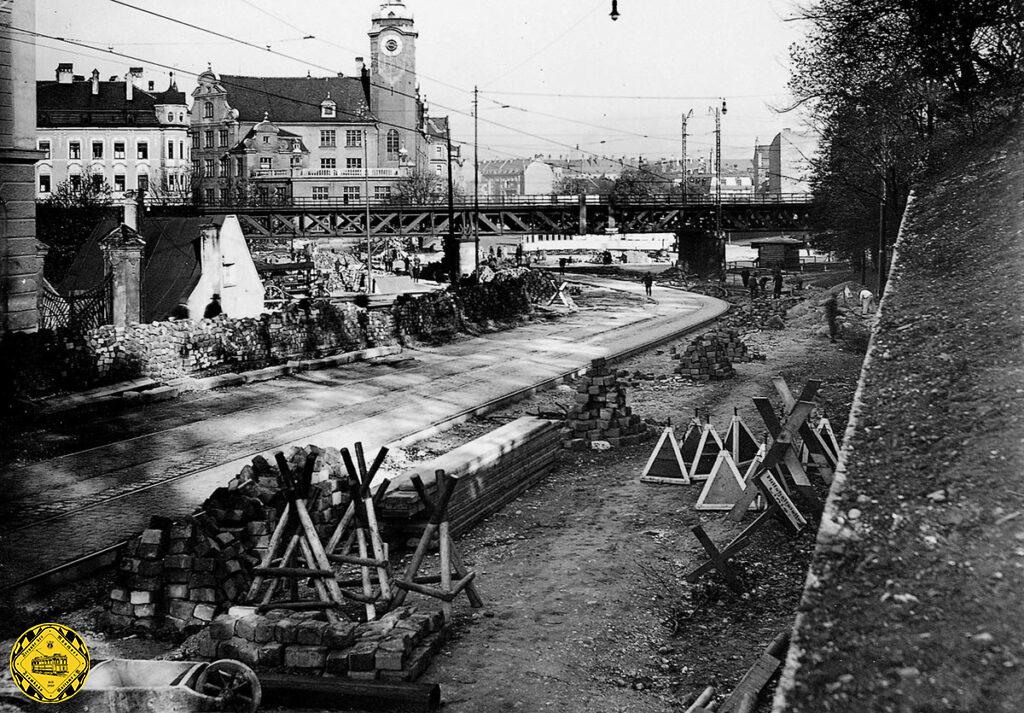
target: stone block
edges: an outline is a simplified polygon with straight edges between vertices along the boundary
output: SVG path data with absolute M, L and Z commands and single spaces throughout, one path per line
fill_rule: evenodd
M 145 560 L 140 563 L 137 571 L 140 576 L 147 577 L 158 577 L 164 572 L 164 565 L 162 561 L 158 560 Z
M 168 599 L 187 599 L 189 595 L 189 590 L 187 584 L 178 583 L 166 585 L 164 591 L 164 596 Z
M 327 622 L 317 621 L 304 621 L 297 627 L 296 638 L 296 642 L 301 645 L 320 646 L 324 644 L 325 635 L 327 630 L 330 626 Z
M 216 615 L 217 610 L 216 606 L 209 604 L 197 604 L 197 605 L 193 613 L 194 618 L 201 620 L 205 623 L 211 621 Z
M 283 657 L 284 645 L 277 642 L 263 642 L 257 644 L 257 660 L 259 665 L 269 667 L 278 667 L 282 665 Z
M 147 591 L 132 591 L 129 596 L 129 600 L 132 605 L 150 604 L 156 601 L 156 596 L 153 592 Z
M 112 601 L 110 609 L 111 613 L 118 616 L 133 617 L 133 607 L 129 602 L 125 601 L 126 602 Z
M 164 558 L 164 565 L 168 568 L 172 568 L 190 570 L 193 566 L 193 557 L 188 555 L 178 554 L 170 555 Z
M 350 672 L 371 671 L 375 669 L 376 661 L 377 642 L 373 641 L 361 641 L 348 651 L 348 668 Z
M 124 602 L 129 600 L 129 595 L 128 590 L 120 587 L 116 587 L 111 590 L 110 598 L 114 601 Z
M 239 638 L 249 641 L 255 641 L 255 634 L 256 626 L 259 620 L 259 616 L 249 616 L 235 620 L 234 635 Z
M 260 617 L 257 621 L 255 627 L 253 640 L 258 643 L 266 643 L 275 641 L 276 622 L 265 617 Z
M 194 602 L 213 603 L 217 602 L 217 591 L 211 588 L 199 588 L 197 589 L 191 589 L 189 598 Z
M 141 604 L 133 605 L 133 615 L 138 618 L 151 618 L 156 616 L 157 612 L 157 605 L 154 603 L 149 603 L 145 604 Z
M 330 649 L 335 650 L 347 648 L 355 642 L 356 624 L 348 622 L 342 622 L 337 624 L 329 626 L 325 633 L 324 640 L 324 644 Z
M 173 600 L 168 603 L 168 613 L 178 618 L 186 620 L 191 618 L 195 609 L 196 604 L 192 602 L 184 600 Z
M 375 655 L 375 668 L 381 670 L 388 670 L 395 671 L 402 670 L 405 664 L 406 653 L 400 645 L 396 646 L 392 645 L 391 642 L 384 642 L 378 648 Z
M 284 653 L 284 666 L 289 668 L 310 669 L 320 669 L 324 668 L 327 652 L 326 646 L 314 646 L 295 644 L 285 646 Z
M 344 675 L 348 669 L 348 651 L 331 650 L 327 653 L 325 664 L 325 672 L 329 674 L 338 675 Z
M 298 623 L 291 619 L 283 619 L 276 622 L 275 627 L 275 640 L 284 644 L 291 644 L 296 642 Z
M 216 640 L 225 640 L 230 639 L 233 635 L 236 622 L 235 618 L 228 615 L 223 615 L 213 620 L 209 628 L 209 636 Z

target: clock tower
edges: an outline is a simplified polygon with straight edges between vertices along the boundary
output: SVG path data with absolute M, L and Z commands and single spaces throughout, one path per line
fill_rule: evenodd
M 373 15 L 369 34 L 371 46 L 371 84 L 372 110 L 381 122 L 378 165 L 396 167 L 402 159 L 419 162 L 419 154 L 423 151 L 419 146 L 420 105 L 416 80 L 415 53 L 418 34 L 415 29 L 413 16 L 402 0 L 386 0 Z

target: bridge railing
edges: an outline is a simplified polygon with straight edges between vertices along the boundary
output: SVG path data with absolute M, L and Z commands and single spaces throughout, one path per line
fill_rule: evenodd
M 229 200 L 203 203 L 202 209 L 222 212 L 276 209 L 286 210 L 295 208 L 311 210 L 359 209 L 368 206 L 375 209 L 417 210 L 424 209 L 444 209 L 448 202 L 443 196 L 432 199 L 403 199 L 393 196 L 388 198 L 352 199 L 340 198 L 316 199 L 309 197 L 269 197 L 264 200 L 257 198 L 240 202 Z M 575 195 L 538 195 L 479 196 L 479 205 L 482 210 L 509 207 L 576 206 L 582 203 L 588 206 L 602 206 L 613 205 L 619 207 L 644 206 L 659 207 L 706 206 L 715 205 L 714 195 L 689 195 L 684 198 L 676 194 L 657 194 L 613 199 L 604 195 L 587 195 L 582 197 Z M 743 194 L 722 196 L 723 205 L 744 205 L 807 204 L 812 197 L 805 193 L 783 193 L 763 195 Z M 461 210 L 474 207 L 475 199 L 471 196 L 456 196 L 452 205 Z

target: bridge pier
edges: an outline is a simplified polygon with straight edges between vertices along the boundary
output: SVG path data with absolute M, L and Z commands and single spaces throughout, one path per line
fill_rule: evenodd
M 725 239 L 719 239 L 714 232 L 698 229 L 684 229 L 676 232 L 678 248 L 678 263 L 685 271 L 697 274 L 701 279 L 716 279 L 725 274 Z
M 587 232 L 587 210 L 586 195 L 582 194 L 578 196 L 579 202 L 579 210 L 577 232 L 578 235 L 585 235 Z

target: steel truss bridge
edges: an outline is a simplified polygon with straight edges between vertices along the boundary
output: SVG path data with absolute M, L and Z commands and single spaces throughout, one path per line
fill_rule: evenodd
M 478 214 L 471 198 L 460 197 L 454 204 L 454 233 L 461 237 L 472 235 L 475 215 L 480 236 L 580 235 L 606 232 L 610 228 L 632 233 L 688 232 L 714 233 L 717 207 L 713 196 L 687 196 L 684 203 L 679 195 L 656 195 L 615 200 L 605 196 L 537 196 L 480 197 Z M 449 234 L 449 209 L 446 203 L 396 205 L 383 201 L 348 203 L 342 201 L 291 199 L 286 204 L 268 205 L 235 204 L 207 205 L 200 209 L 204 215 L 236 214 L 247 240 L 269 240 L 319 237 L 365 239 L 367 216 L 371 237 L 383 238 L 437 239 Z M 810 197 L 806 194 L 780 194 L 760 196 L 722 196 L 721 223 L 723 231 L 770 232 L 807 230 L 810 226 Z

